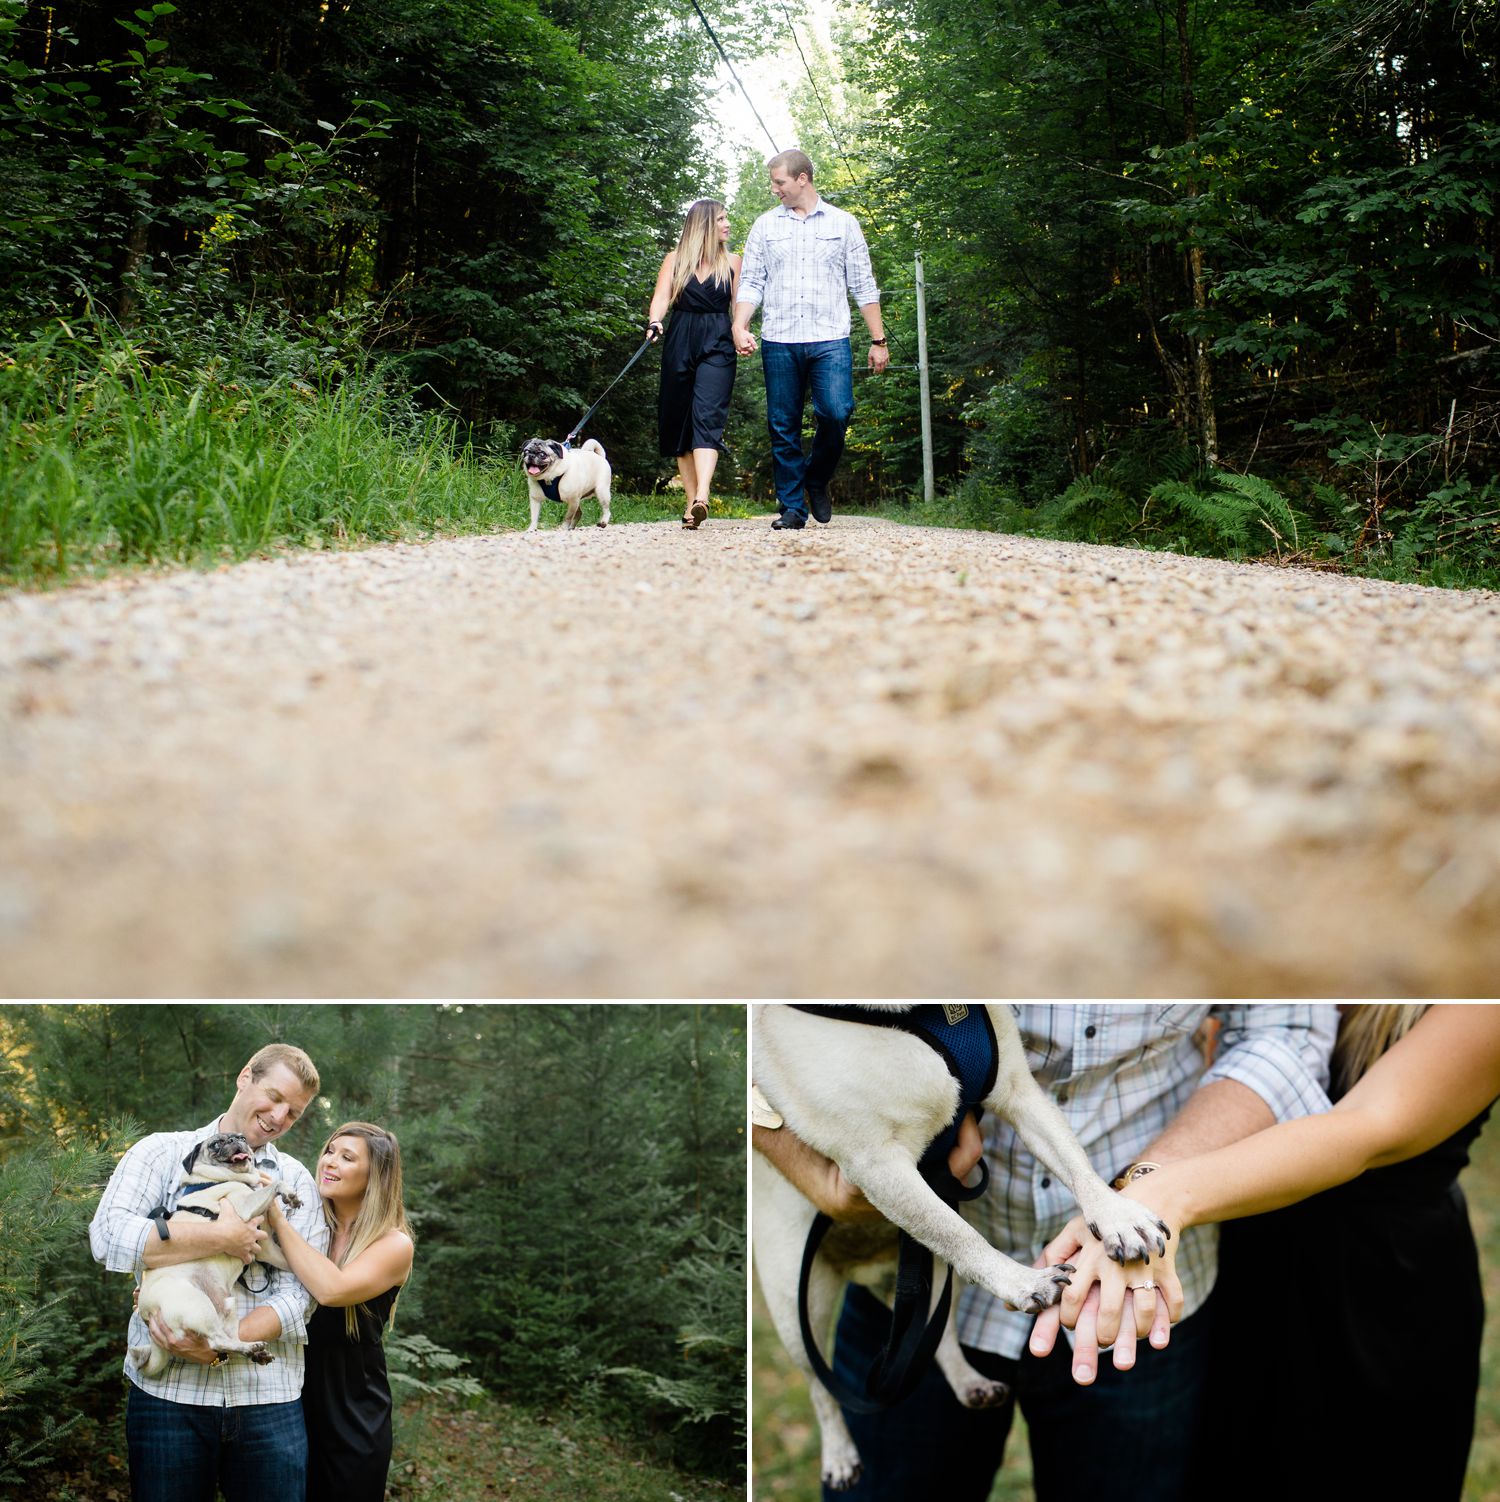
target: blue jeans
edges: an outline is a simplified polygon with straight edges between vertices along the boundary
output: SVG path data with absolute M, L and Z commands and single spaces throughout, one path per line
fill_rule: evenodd
M 300 1402 L 223 1407 L 196 1406 L 163 1400 L 132 1384 L 128 1395 L 126 1429 L 133 1502 L 213 1502 L 218 1488 L 227 1502 L 303 1502 L 307 1477 L 307 1442 Z
M 846 428 L 853 410 L 852 355 L 849 339 L 801 343 L 761 343 L 775 481 L 779 509 L 807 517 L 804 491 L 825 492 L 843 452 Z M 811 451 L 804 454 L 802 442 L 803 412 L 810 389 L 816 425 Z
M 1150 1495 L 1154 1502 L 1190 1502 L 1188 1486 L 1194 1436 L 1200 1424 L 1212 1326 L 1212 1298 L 1196 1314 L 1173 1329 L 1170 1347 L 1160 1352 L 1141 1341 L 1134 1370 L 1117 1373 L 1105 1355 L 1094 1385 L 1084 1388 L 1072 1382 L 1070 1347 L 1061 1336 L 1047 1359 L 1024 1354 L 1017 1361 L 965 1347 L 965 1355 L 981 1374 L 1009 1382 L 1029 1424 L 1036 1502 L 1077 1502 L 1081 1499 Z M 845 1416 L 862 1461 L 862 1477 L 852 1489 L 837 1494 L 824 1489 L 825 1502 L 921 1502 L 937 1496 L 947 1502 L 986 1502 L 1001 1462 L 1014 1411 L 1013 1401 L 988 1411 L 963 1409 L 934 1364 L 910 1397 L 883 1413 Z M 838 1326 L 834 1364 L 837 1373 L 859 1386 L 889 1322 L 888 1310 L 861 1286 L 850 1289 Z

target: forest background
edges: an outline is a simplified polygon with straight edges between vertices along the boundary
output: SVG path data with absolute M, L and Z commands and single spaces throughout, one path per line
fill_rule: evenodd
M 120 1152 L 148 1131 L 195 1129 L 229 1106 L 237 1073 L 256 1048 L 275 1040 L 304 1046 L 321 1071 L 322 1093 L 281 1145 L 309 1165 L 331 1129 L 348 1119 L 375 1120 L 400 1137 L 417 1260 L 387 1343 L 398 1410 L 390 1493 L 393 1502 L 599 1498 L 701 1501 L 742 1493 L 745 1470 L 745 1009 L 710 1005 L 321 1006 L 235 1005 L 0 1007 L 0 1493 L 54 1502 L 126 1498 L 123 1361 L 131 1282 L 91 1261 L 86 1227 Z
M 1446 584 L 1500 583 L 1500 394 L 1495 197 L 1500 178 L 1500 11 L 1483 0 L 1001 0 L 855 0 L 832 15 L 827 46 L 797 0 L 716 0 L 705 8 L 731 57 L 781 54 L 795 133 L 819 165 L 818 187 L 864 222 L 882 283 L 895 359 L 886 377 L 864 377 L 838 502 L 921 520 L 1338 566 Z M 712 45 L 692 8 L 673 0 L 289 0 L 267 6 L 0 2 L 0 580 L 44 581 L 80 568 L 515 525 L 524 513 L 515 447 L 532 432 L 561 437 L 637 348 L 656 267 L 694 196 L 727 196 L 738 242 L 765 207 L 764 139 L 720 140 Z M 654 443 L 655 353 L 618 386 L 589 428 L 608 447 L 635 519 L 676 511 Z M 741 505 L 769 500 L 759 365 L 742 364 L 722 473 Z M 921 250 L 929 283 L 938 503 L 921 504 L 912 255 Z

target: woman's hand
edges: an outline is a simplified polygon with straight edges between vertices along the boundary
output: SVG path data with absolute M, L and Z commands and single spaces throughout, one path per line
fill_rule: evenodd
M 1181 1235 L 1174 1231 L 1165 1254 L 1121 1267 L 1109 1259 L 1080 1216 L 1075 1218 L 1043 1251 L 1036 1264 L 1039 1268 L 1067 1260 L 1076 1268 L 1060 1304 L 1036 1317 L 1029 1348 L 1039 1357 L 1051 1353 L 1062 1324 L 1074 1330 L 1073 1377 L 1081 1385 L 1089 1385 L 1097 1374 L 1099 1349 L 1114 1346 L 1113 1364 L 1122 1371 L 1134 1365 L 1137 1339 L 1148 1338 L 1153 1348 L 1164 1349 L 1170 1341 L 1170 1325 L 1181 1318 L 1184 1299 L 1174 1262 Z
M 654 343 L 662 335 L 664 326 L 661 320 L 651 319 L 646 326 L 646 341 Z

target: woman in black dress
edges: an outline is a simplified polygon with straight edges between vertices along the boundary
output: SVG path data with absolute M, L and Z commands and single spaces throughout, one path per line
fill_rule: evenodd
M 395 1135 L 369 1123 L 349 1122 L 332 1133 L 317 1164 L 316 1179 L 332 1234 L 328 1257 L 299 1237 L 277 1205 L 268 1216 L 291 1268 L 318 1304 L 309 1321 L 302 1405 L 308 1435 L 309 1463 L 306 1502 L 383 1502 L 392 1446 L 392 1402 L 381 1339 L 413 1262 L 413 1242 L 403 1206 L 400 1150 Z
M 1213 1309 L 1213 1357 L 1206 1401 L 1211 1421 L 1197 1448 L 1198 1494 L 1216 1499 L 1362 1497 L 1460 1498 L 1472 1436 L 1484 1308 L 1477 1252 L 1458 1175 L 1500 1089 L 1500 1006 L 1346 1006 L 1333 1063 L 1333 1110 L 1276 1125 L 1222 1149 L 1155 1168 L 1125 1189 L 1160 1215 L 1175 1232 L 1166 1257 L 1152 1263 L 1157 1307 L 1181 1304 L 1172 1261 L 1185 1226 L 1225 1220 Z M 1147 1280 L 1140 1263 L 1101 1278 L 1100 1304 L 1129 1297 L 1115 1351 L 1133 1352 L 1137 1331 L 1129 1287 Z M 1077 1220 L 1044 1254 L 1065 1256 L 1087 1231 Z M 1160 1318 L 1151 1343 L 1166 1343 Z
M 685 492 L 684 527 L 695 528 L 708 516 L 708 502 L 735 377 L 736 356 L 731 336 L 733 310 L 742 257 L 728 253 L 729 218 L 722 202 L 702 198 L 690 207 L 676 248 L 662 262 L 648 313 L 648 337 L 659 337 L 669 308 L 673 312 L 663 345 L 658 413 L 661 454 L 676 459 Z

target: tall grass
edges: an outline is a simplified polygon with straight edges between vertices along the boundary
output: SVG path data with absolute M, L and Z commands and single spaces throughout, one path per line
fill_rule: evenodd
M 493 463 L 476 453 L 445 415 L 421 411 L 381 367 L 333 362 L 325 371 L 273 374 L 200 347 L 196 358 L 166 357 L 146 343 L 100 322 L 80 331 L 61 323 L 0 354 L 0 583 L 32 583 L 133 563 L 200 563 L 247 556 L 286 545 L 322 545 L 515 525 L 524 513 L 524 483 L 511 462 Z

